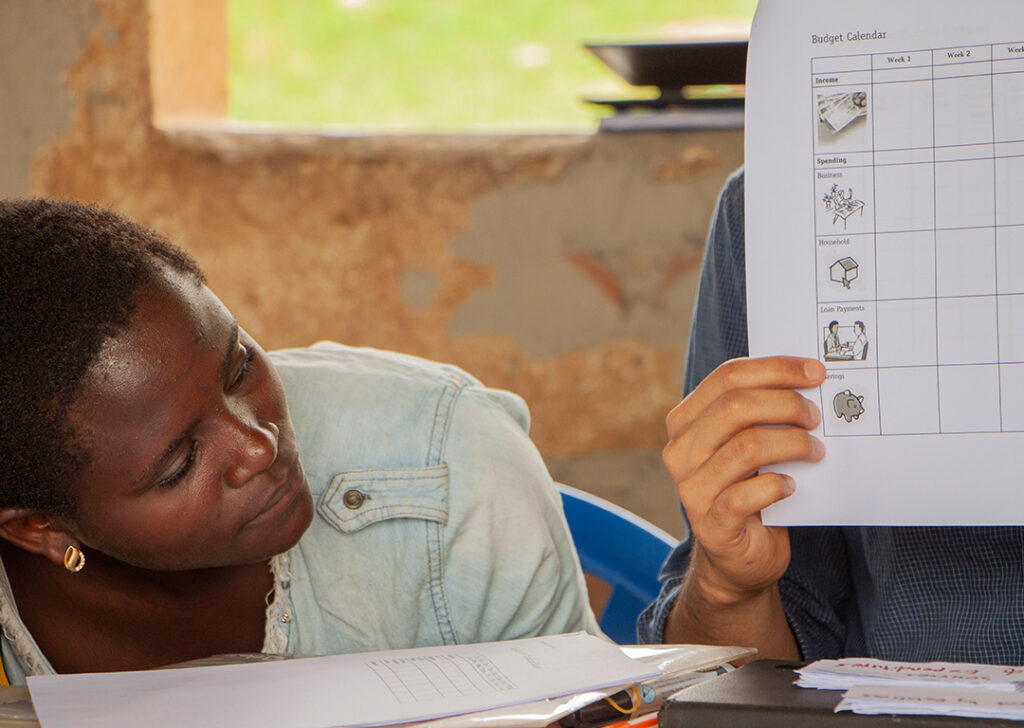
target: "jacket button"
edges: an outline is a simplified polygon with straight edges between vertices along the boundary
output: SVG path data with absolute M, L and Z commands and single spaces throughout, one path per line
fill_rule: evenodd
M 343 495 L 343 501 L 345 506 L 350 509 L 355 510 L 361 507 L 367 497 L 365 494 L 358 490 L 354 489 L 349 489 Z

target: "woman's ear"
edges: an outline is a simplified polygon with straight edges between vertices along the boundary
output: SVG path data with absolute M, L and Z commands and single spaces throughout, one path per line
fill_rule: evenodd
M 41 555 L 57 565 L 63 566 L 65 553 L 69 545 L 79 546 L 79 542 L 62 529 L 57 520 L 33 510 L 6 508 L 0 508 L 0 537 L 20 548 L 31 553 Z

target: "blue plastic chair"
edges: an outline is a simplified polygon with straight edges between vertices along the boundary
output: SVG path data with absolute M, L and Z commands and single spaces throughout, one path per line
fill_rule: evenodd
M 678 541 L 662 530 L 627 510 L 591 494 L 562 484 L 558 484 L 566 517 L 584 573 L 598 577 L 612 587 L 609 599 L 599 618 L 600 628 L 618 644 L 635 644 L 637 640 L 636 623 L 638 615 L 659 594 L 660 584 L 656 576 L 662 564 Z

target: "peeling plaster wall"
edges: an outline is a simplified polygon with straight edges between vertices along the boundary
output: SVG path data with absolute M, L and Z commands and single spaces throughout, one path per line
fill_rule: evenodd
M 556 176 L 504 185 L 473 202 L 468 228 L 450 242 L 457 256 L 488 263 L 501 272 L 490 286 L 474 294 L 451 318 L 448 332 L 455 336 L 498 331 L 515 337 L 530 358 L 555 357 L 601 345 L 610 340 L 632 338 L 653 349 L 678 349 L 681 319 L 693 299 L 693 273 L 700 263 L 708 220 L 699 212 L 712 208 L 716 191 L 702 178 L 729 163 L 733 140 L 711 133 L 685 135 L 624 134 L 594 136 Z
M 0 158 L 0 189 L 5 194 L 35 193 L 101 202 L 156 228 L 192 252 L 207 271 L 212 287 L 256 338 L 269 348 L 307 344 L 324 338 L 399 350 L 459 364 L 490 384 L 521 393 L 532 407 L 534 439 L 546 458 L 562 463 L 619 452 L 656 456 L 664 443 L 663 416 L 676 401 L 703 240 L 717 191 L 727 175 L 741 164 L 742 132 L 507 136 L 346 137 L 334 134 L 243 133 L 224 125 L 170 129 L 154 127 L 150 80 L 148 4 L 143 0 L 6 0 L 0 9 L 0 81 L 28 106 L 0 108 L 0 132 L 15 130 L 21 143 L 4 145 Z M 207 95 L 192 105 L 216 108 Z M 663 501 L 674 499 L 666 476 Z M 59 53 L 42 36 L 58 38 Z

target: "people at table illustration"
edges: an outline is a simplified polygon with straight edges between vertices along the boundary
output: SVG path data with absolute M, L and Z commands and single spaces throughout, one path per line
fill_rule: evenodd
M 869 343 L 866 334 L 866 329 L 863 321 L 855 321 L 852 327 L 846 326 L 844 332 L 838 321 L 832 320 L 824 330 L 824 361 L 841 361 L 862 360 L 866 359 Z

